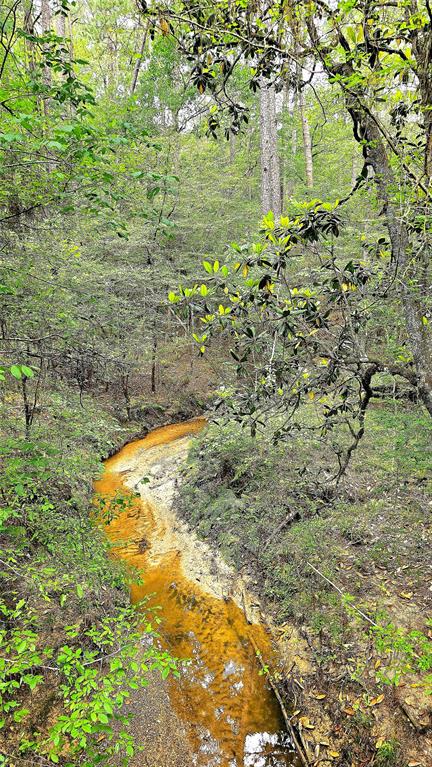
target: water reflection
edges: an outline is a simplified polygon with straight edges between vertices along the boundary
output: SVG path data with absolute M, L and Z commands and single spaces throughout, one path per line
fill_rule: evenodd
M 244 759 L 243 763 L 244 767 L 282 767 L 293 764 L 293 757 L 292 744 L 287 734 L 283 732 L 273 733 L 265 732 L 250 734 L 246 736 L 244 751 Z

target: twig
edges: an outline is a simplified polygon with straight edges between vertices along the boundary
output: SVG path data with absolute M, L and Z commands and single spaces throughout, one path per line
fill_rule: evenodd
M 277 685 L 266 668 L 260 651 L 253 637 L 251 635 L 250 640 L 255 650 L 258 659 L 262 668 L 266 673 L 266 677 L 276 697 L 283 715 L 284 721 L 288 732 L 296 749 L 304 767 L 310 767 L 310 761 L 307 752 L 307 748 L 300 733 L 297 734 L 286 709 L 284 702 Z
M 322 573 L 313 565 L 309 562 L 305 563 L 316 573 L 327 582 L 343 597 L 345 597 L 344 592 L 334 583 Z M 360 616 L 368 622 L 375 627 L 378 627 L 378 624 L 374 622 L 371 618 L 364 613 L 357 607 L 351 604 L 350 607 L 356 611 Z

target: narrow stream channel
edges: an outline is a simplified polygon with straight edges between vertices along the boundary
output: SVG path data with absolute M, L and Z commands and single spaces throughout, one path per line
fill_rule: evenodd
M 134 603 L 147 597 L 149 606 L 159 606 L 162 623 L 160 628 L 161 640 L 174 656 L 191 661 L 181 672 L 180 680 L 171 679 L 169 692 L 171 704 L 179 718 L 188 724 L 194 763 L 198 767 L 280 767 L 299 764 L 284 728 L 282 715 L 275 696 L 260 673 L 256 653 L 257 646 L 265 658 L 271 658 L 272 650 L 268 633 L 261 625 L 248 623 L 243 611 L 232 597 L 232 571 L 176 517 L 172 507 L 176 489 L 176 476 L 186 456 L 192 434 L 204 428 L 204 418 L 189 422 L 157 429 L 143 439 L 130 443 L 105 463 L 104 473 L 96 485 L 96 491 L 107 507 L 110 497 L 121 495 L 126 501 L 122 510 L 106 527 L 109 538 L 115 544 L 114 553 L 142 573 L 142 584 L 131 586 L 131 598 Z

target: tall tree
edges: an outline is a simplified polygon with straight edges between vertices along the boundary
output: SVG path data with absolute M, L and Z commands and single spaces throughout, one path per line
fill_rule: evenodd
M 45 60 L 43 66 L 43 79 L 46 91 L 46 92 L 43 102 L 43 107 L 46 114 L 49 109 L 50 100 L 48 94 L 50 88 L 52 83 L 52 77 L 50 65 L 47 60 L 49 53 L 49 44 L 44 45 Z M 52 14 L 50 0 L 41 0 L 40 17 L 40 21 L 41 31 L 43 36 L 48 36 L 51 31 L 52 19 Z
M 408 12 L 400 8 L 396 13 L 391 11 L 391 27 L 383 23 L 380 12 L 389 8 L 385 0 L 379 7 L 361 6 L 357 23 L 350 27 L 347 19 L 344 25 L 340 24 L 337 12 L 320 2 L 321 13 L 333 36 L 333 46 L 324 40 L 315 20 L 309 16 L 307 22 L 311 41 L 328 75 L 339 83 L 344 93 L 347 108 L 353 123 L 354 135 L 363 148 L 365 167 L 372 170 L 386 225 L 394 264 L 398 272 L 398 282 L 408 336 L 416 372 L 419 392 L 426 408 L 432 416 L 432 339 L 428 316 L 430 310 L 428 292 L 432 276 L 430 253 L 431 187 L 431 131 L 432 91 L 430 85 L 430 69 L 432 65 L 432 13 L 428 5 L 413 1 Z M 389 73 L 408 88 L 400 89 L 396 100 L 391 98 L 391 89 L 387 96 L 387 112 L 391 120 L 388 128 L 380 110 L 383 88 L 387 86 Z M 418 129 L 413 132 L 408 121 L 416 115 L 420 118 Z M 407 150 L 413 138 L 416 145 L 416 152 L 412 154 Z M 356 31 L 362 29 L 364 43 Z
M 278 149 L 276 101 L 274 85 L 262 79 L 260 85 L 260 148 L 261 170 L 261 207 L 264 214 L 271 210 L 276 218 L 280 218 L 282 206 L 281 195 L 280 165 Z
M 304 87 L 300 86 L 298 93 L 298 102 L 302 128 L 303 146 L 305 165 L 305 179 L 307 188 L 312 189 L 314 185 L 313 168 L 313 161 L 312 142 L 309 122 L 307 113 Z
M 342 0 L 331 6 L 320 0 L 313 6 L 308 2 L 298 4 L 270 2 L 262 4 L 237 2 L 218 5 L 205 2 L 192 6 L 188 3 L 179 3 L 173 14 L 164 4 L 163 11 L 166 26 L 175 30 L 181 48 L 192 60 L 211 61 L 212 66 L 199 73 L 216 95 L 219 72 L 224 70 L 222 50 L 238 50 L 237 62 L 247 60 L 251 65 L 251 84 L 254 88 L 261 78 L 285 79 L 287 70 L 302 67 L 312 55 L 327 76 L 332 88 L 342 88 L 355 137 L 362 148 L 365 162 L 352 194 L 356 193 L 371 171 L 386 228 L 391 256 L 386 266 L 385 279 L 403 308 L 407 340 L 412 358 L 405 363 L 405 376 L 412 378 L 413 371 L 418 392 L 428 412 L 432 415 L 432 357 L 430 284 L 432 279 L 430 254 L 431 212 L 430 174 L 432 167 L 432 90 L 430 86 L 430 71 L 432 64 L 432 13 L 427 0 L 413 0 L 408 6 L 384 0 L 374 4 L 361 0 L 349 6 Z M 358 365 L 368 365 L 370 360 L 359 356 Z M 235 110 L 237 121 L 243 105 L 237 104 Z M 382 300 L 388 300 L 388 290 Z

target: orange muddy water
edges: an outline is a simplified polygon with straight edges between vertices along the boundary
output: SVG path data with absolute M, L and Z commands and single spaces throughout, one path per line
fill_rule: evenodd
M 136 603 L 146 597 L 148 606 L 158 606 L 162 622 L 159 628 L 162 643 L 176 657 L 190 661 L 182 670 L 179 679 L 170 679 L 170 702 L 177 715 L 188 724 L 195 767 L 279 767 L 298 764 L 285 731 L 278 703 L 259 670 L 255 647 L 260 649 L 264 658 L 271 658 L 272 652 L 270 637 L 262 625 L 248 623 L 243 612 L 229 594 L 233 574 L 206 545 L 198 540 L 175 515 L 172 509 L 179 469 L 185 460 L 192 435 L 204 427 L 205 419 L 196 420 L 155 430 L 143 439 L 130 443 L 105 462 L 104 474 L 96 484 L 96 491 L 106 510 L 114 498 L 123 500 L 122 510 L 106 526 L 106 532 L 113 544 L 113 553 L 138 570 L 142 582 L 131 586 L 131 600 Z

